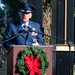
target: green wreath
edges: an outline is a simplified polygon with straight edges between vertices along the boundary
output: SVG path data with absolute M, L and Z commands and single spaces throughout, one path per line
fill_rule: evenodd
M 29 58 L 31 54 L 32 54 L 34 58 L 38 58 L 38 55 L 40 57 L 40 61 L 39 58 L 37 61 L 39 60 L 41 67 L 40 65 L 39 69 L 41 73 L 40 75 L 45 75 L 46 73 L 46 71 L 49 65 L 48 56 L 46 52 L 45 53 L 44 49 L 36 46 L 31 46 L 24 49 L 24 50 L 18 53 L 16 65 L 18 70 L 20 74 L 27 75 L 31 72 L 30 71 L 27 67 L 24 62 L 26 62 L 25 59 L 28 55 Z M 39 75 L 38 73 L 37 75 Z M 34 64 L 35 64 L 35 63 L 34 62 Z M 36 74 L 35 73 L 35 75 L 36 75 Z

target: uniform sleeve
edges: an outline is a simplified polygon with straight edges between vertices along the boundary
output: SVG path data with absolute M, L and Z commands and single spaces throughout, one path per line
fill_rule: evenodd
M 4 41 L 3 46 L 6 50 L 8 50 L 12 47 L 13 43 L 12 40 L 8 40 L 12 37 L 12 30 L 11 23 L 9 23 L 6 28 L 3 38 L 3 43 Z

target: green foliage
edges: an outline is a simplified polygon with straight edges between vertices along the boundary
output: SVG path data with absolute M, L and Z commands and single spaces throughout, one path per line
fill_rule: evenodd
M 0 32 L 2 33 L 0 33 L 3 39 L 3 36 L 5 29 L 4 27 L 1 27 Z
M 24 63 L 24 59 L 25 57 L 30 55 L 31 54 L 35 55 L 34 56 L 34 57 L 39 56 L 40 58 L 41 66 L 40 71 L 41 69 L 41 74 L 44 75 L 45 75 L 45 73 L 49 65 L 48 59 L 48 55 L 47 54 L 44 50 L 45 49 L 41 48 L 35 46 L 31 46 L 26 48 L 18 54 L 17 59 L 17 67 L 20 73 L 22 73 L 24 75 L 28 75 L 29 71 Z
M 4 17 L 4 12 L 1 8 L 0 11 L 0 19 Z
M 75 16 L 75 6 L 74 8 L 74 18 Z
M 4 15 L 5 15 L 3 10 L 0 9 L 0 41 L 1 41 L 4 31 L 3 27 L 5 26 L 4 23 Z
M 17 6 L 19 2 L 26 1 L 24 0 L 3 0 L 4 3 L 7 4 L 8 8 L 9 7 L 8 13 L 9 11 L 9 17 L 13 19 L 14 20 L 18 19 L 18 7 Z
M 0 25 L 0 42 L 3 37 L 4 32 L 5 30 L 5 26 L 4 28 L 5 25 L 3 23 L 3 21 Z
M 1 61 L 0 63 L 0 68 L 3 68 L 4 66 L 4 65 Z
M 9 17 L 13 19 L 17 19 L 18 18 L 17 13 L 18 9 L 17 11 L 17 5 L 19 1 L 20 0 L 3 0 L 4 4 L 5 2 L 9 8 L 8 12 L 9 10 Z

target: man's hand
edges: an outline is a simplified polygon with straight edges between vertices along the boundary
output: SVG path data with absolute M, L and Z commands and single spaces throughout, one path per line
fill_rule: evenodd
M 39 42 L 38 44 L 37 39 L 33 39 L 33 42 L 35 42 L 31 45 L 35 46 L 39 46 Z

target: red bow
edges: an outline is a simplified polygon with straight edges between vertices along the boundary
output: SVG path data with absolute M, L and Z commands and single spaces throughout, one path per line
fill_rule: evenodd
M 30 71 L 30 74 L 28 75 L 35 75 L 36 72 L 37 75 L 41 75 L 41 73 L 39 69 L 39 67 L 41 67 L 39 60 L 40 60 L 40 57 L 38 56 L 34 59 L 33 60 L 33 55 L 31 53 L 30 56 L 26 56 L 25 58 L 25 62 L 24 62 L 27 67 Z

